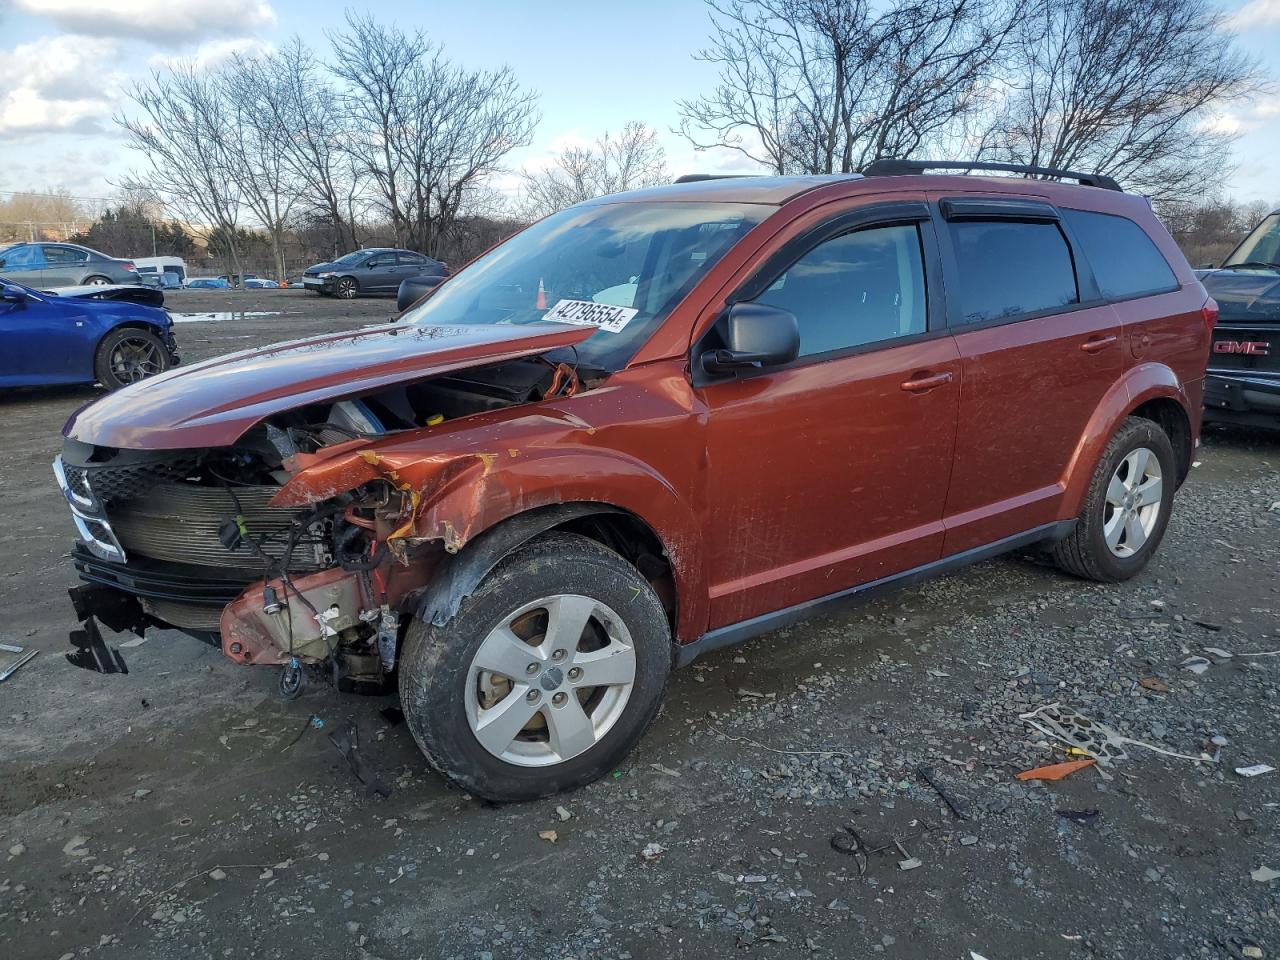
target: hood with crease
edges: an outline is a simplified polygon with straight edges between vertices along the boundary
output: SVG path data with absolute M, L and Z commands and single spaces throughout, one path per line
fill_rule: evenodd
M 399 323 L 310 338 L 218 357 L 139 382 L 100 399 L 74 413 L 63 429 L 64 436 L 84 443 L 131 449 L 181 449 L 230 445 L 268 416 L 306 405 L 332 401 L 477 366 L 506 361 L 580 343 L 595 332 L 592 328 L 550 323 L 510 325 L 431 326 Z
M 1200 278 L 1206 290 L 1218 303 L 1220 310 L 1220 322 L 1246 321 L 1273 322 L 1280 321 L 1280 265 L 1275 270 L 1253 269 L 1234 270 L 1228 267 L 1201 273 Z

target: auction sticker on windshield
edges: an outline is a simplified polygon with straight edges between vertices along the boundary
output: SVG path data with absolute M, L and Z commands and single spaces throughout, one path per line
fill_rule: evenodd
M 542 319 L 583 326 L 594 327 L 614 333 L 621 332 L 626 325 L 639 311 L 638 309 L 588 301 L 561 299 L 549 309 Z

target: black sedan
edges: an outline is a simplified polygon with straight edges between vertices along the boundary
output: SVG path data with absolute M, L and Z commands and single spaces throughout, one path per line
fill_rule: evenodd
M 448 266 L 437 260 L 409 250 L 389 248 L 374 248 L 354 251 L 332 262 L 313 265 L 304 272 L 303 283 L 305 288 L 321 294 L 350 299 L 363 294 L 395 294 L 405 279 L 427 275 L 448 276 Z

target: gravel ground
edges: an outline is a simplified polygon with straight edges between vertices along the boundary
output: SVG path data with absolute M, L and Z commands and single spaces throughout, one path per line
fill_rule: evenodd
M 62 421 L 93 389 L 6 393 L 0 434 L 10 454 L 0 465 L 6 501 L 0 533 L 0 639 L 39 647 L 41 655 L 0 687 L 0 957 L 262 957 L 654 958 L 707 956 L 980 958 L 1230 958 L 1280 956 L 1280 880 L 1255 879 L 1280 868 L 1280 771 L 1246 779 L 1234 768 L 1280 761 L 1280 656 L 1251 656 L 1280 650 L 1280 435 L 1211 430 L 1154 564 L 1134 582 L 1107 588 L 1066 578 L 1030 555 L 994 561 L 835 617 L 810 622 L 713 655 L 674 675 L 666 711 L 627 765 L 599 784 L 549 801 L 495 808 L 451 789 L 425 766 L 405 727 L 380 713 L 395 702 L 311 692 L 291 704 L 274 699 L 274 672 L 236 667 L 196 640 L 160 631 L 126 650 L 128 676 L 91 675 L 66 664 L 71 525 L 48 470 Z M 181 326 L 184 359 L 385 319 L 390 300 L 337 302 L 294 291 L 173 293 L 175 312 L 278 312 Z M 1155 748 L 1217 761 L 1197 763 L 1129 744 L 1126 758 L 1049 784 L 1016 781 L 1016 771 L 1069 758 L 1019 715 L 1056 702 Z M 354 718 L 364 754 L 394 790 L 390 798 L 368 797 L 325 736 Z M 965 816 L 961 820 L 918 773 L 925 766 Z M 1180 666 L 1198 655 L 1200 673 Z

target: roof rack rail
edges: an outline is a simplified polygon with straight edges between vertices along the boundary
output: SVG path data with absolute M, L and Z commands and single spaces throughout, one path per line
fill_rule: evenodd
M 1026 174 L 1070 180 L 1074 180 L 1083 185 L 1123 192 L 1121 187 L 1112 177 L 1095 173 L 1086 173 L 1062 169 L 1010 163 L 973 161 L 950 161 L 912 160 L 892 158 L 884 158 L 872 162 L 861 170 L 864 176 L 885 176 L 922 174 L 929 170 L 995 171 Z
M 676 184 L 689 183 L 731 178 L 739 178 L 757 176 L 757 174 L 685 174 L 672 181 Z

